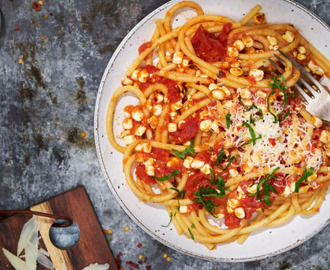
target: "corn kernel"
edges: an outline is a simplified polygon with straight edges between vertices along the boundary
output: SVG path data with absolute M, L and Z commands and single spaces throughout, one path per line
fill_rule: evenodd
M 330 132 L 326 131 L 328 130 L 323 130 L 321 133 L 320 137 L 320 141 L 326 144 L 330 142 Z
M 200 125 L 200 129 L 203 131 L 207 131 L 210 130 L 212 123 L 212 121 L 208 119 L 206 120 L 201 121 Z
M 190 63 L 189 59 L 184 58 L 182 62 L 182 66 L 185 67 L 189 67 L 189 61 Z
M 237 208 L 236 208 L 234 212 L 235 212 L 236 217 L 240 218 L 238 219 L 243 219 L 245 216 L 245 212 L 243 208 L 241 207 Z
M 142 69 L 139 74 L 138 77 L 138 81 L 142 83 L 146 83 L 149 77 L 149 74 L 147 70 L 146 69 Z
M 130 229 L 129 225 L 128 227 L 127 225 L 124 229 L 124 231 L 129 231 Z
M 138 80 L 138 76 L 140 71 L 141 70 L 137 69 L 135 70 L 134 70 L 131 76 L 132 79 L 134 80 Z
M 283 38 L 286 42 L 291 43 L 293 42 L 295 38 L 294 34 L 290 31 L 286 31 L 285 34 L 282 35 Z
M 227 212 L 229 213 L 233 213 L 234 211 L 231 207 L 227 206 Z
M 146 166 L 145 169 L 147 175 L 151 176 L 155 176 L 155 171 L 154 166 Z
M 157 127 L 158 123 L 158 118 L 155 116 L 151 116 L 151 117 L 148 121 L 150 125 L 151 128 L 154 129 Z
M 302 60 L 306 59 L 306 55 L 304 54 L 298 53 L 297 58 L 298 60 Z
M 188 212 L 188 207 L 186 206 L 180 206 L 179 208 L 179 212 L 184 214 Z
M 220 88 L 217 84 L 213 83 L 209 84 L 209 87 L 208 87 L 210 91 L 216 90 Z
M 168 126 L 168 131 L 171 132 L 176 132 L 177 130 L 177 124 L 175 123 L 169 123 Z
M 244 36 L 242 39 L 242 41 L 247 48 L 249 48 L 253 46 L 254 44 L 254 39 L 253 41 L 252 37 L 248 36 Z
M 225 93 L 227 97 L 231 95 L 231 93 L 229 89 L 225 86 L 221 86 L 223 87 L 220 87 L 220 91 L 221 90 Z
M 221 90 L 213 90 L 212 93 L 213 98 L 220 100 L 223 100 L 225 97 L 225 93 Z
M 320 128 L 321 127 L 323 123 L 322 121 L 319 117 L 315 116 L 312 117 L 312 121 L 313 125 L 317 128 Z
M 233 67 L 231 68 L 230 69 L 230 73 L 235 76 L 238 77 L 242 75 L 243 74 L 243 70 L 242 69 L 238 67 L 239 68 Z
M 127 135 L 129 136 L 125 136 L 123 139 L 125 145 L 129 145 L 135 141 L 136 139 L 134 135 Z
M 298 52 L 301 54 L 306 54 L 306 48 L 303 46 L 299 46 L 298 48 Z
M 249 71 L 249 75 L 253 77 L 256 81 L 261 81 L 263 79 L 264 75 L 264 71 L 259 69 L 252 69 Z
M 252 98 L 252 94 L 251 93 L 248 89 L 245 88 L 241 89 L 243 88 L 238 88 L 237 91 L 238 95 L 239 93 L 240 95 L 243 99 L 250 99 Z
M 237 176 L 239 174 L 237 170 L 235 169 L 230 169 L 229 172 L 229 174 L 233 177 Z
M 18 59 L 19 64 L 22 64 L 23 63 L 23 59 L 21 58 Z
M 227 205 L 232 208 L 234 209 L 235 208 L 240 205 L 240 202 L 238 200 L 234 199 L 230 199 L 227 201 Z
M 267 36 L 267 39 L 271 46 L 277 45 L 277 41 L 276 37 L 271 36 Z
M 185 158 L 183 164 L 184 167 L 188 169 L 189 169 L 191 164 L 193 160 L 193 157 L 189 156 Z
M 201 160 L 195 159 L 194 158 L 190 165 L 192 167 L 190 168 L 196 169 L 200 169 L 204 166 L 205 162 Z
M 133 120 L 131 118 L 127 118 L 123 120 L 122 125 L 124 129 L 128 130 L 132 128 L 133 126 Z
M 125 85 L 132 85 L 133 83 L 134 82 L 130 79 L 126 77 L 122 77 L 121 80 L 122 84 Z
M 215 119 L 212 123 L 211 128 L 215 133 L 219 133 L 220 129 L 219 131 L 219 126 L 217 121 Z
M 244 50 L 245 46 L 244 42 L 241 40 L 236 40 L 233 44 L 233 46 L 239 50 L 240 51 Z
M 211 173 L 210 172 L 211 166 L 209 164 L 205 164 L 200 170 L 201 172 L 207 175 Z
M 173 59 L 172 60 L 174 64 L 181 64 L 183 59 L 183 53 L 181 52 L 175 52 L 173 56 Z
M 134 109 L 136 110 L 133 110 L 132 115 L 132 117 L 135 121 L 140 122 L 141 122 L 143 118 L 143 114 L 142 110 L 138 109 Z
M 308 66 L 309 69 L 314 72 L 318 70 L 318 66 L 314 64 L 315 63 L 311 60 L 310 60 L 307 66 Z
M 268 95 L 264 92 L 259 90 L 257 93 L 257 96 L 261 98 L 266 98 L 267 96 Z
M 247 191 L 250 193 L 256 193 L 257 189 L 257 184 L 252 184 L 254 185 L 248 185 L 247 187 Z
M 162 105 L 158 104 L 156 104 L 155 106 L 154 104 L 152 111 L 154 115 L 155 116 L 159 116 L 162 112 Z
M 134 135 L 138 136 L 142 136 L 145 132 L 146 131 L 146 127 L 142 126 L 140 126 L 135 130 Z
M 239 53 L 238 49 L 235 47 L 228 47 L 227 49 L 227 53 L 229 57 L 235 58 L 238 57 Z

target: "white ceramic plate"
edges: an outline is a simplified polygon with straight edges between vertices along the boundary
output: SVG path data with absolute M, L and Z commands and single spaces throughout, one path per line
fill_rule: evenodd
M 160 226 L 168 224 L 169 220 L 168 214 L 164 207 L 150 203 L 142 203 L 132 192 L 126 183 L 122 168 L 122 155 L 112 148 L 107 138 L 106 131 L 106 113 L 110 99 L 114 91 L 121 86 L 120 78 L 124 76 L 127 68 L 138 55 L 138 46 L 150 39 L 154 29 L 156 20 L 164 16 L 169 7 L 179 1 L 171 1 L 157 9 L 135 26 L 119 45 L 112 57 L 105 71 L 100 85 L 96 102 L 94 125 L 97 153 L 102 170 L 107 179 L 110 189 L 127 214 L 146 232 L 164 244 L 183 253 L 208 260 L 219 261 L 247 261 L 259 259 L 278 254 L 288 250 L 302 243 L 320 231 L 330 221 L 330 195 L 328 191 L 326 201 L 321 208 L 319 213 L 309 218 L 305 218 L 298 216 L 283 226 L 275 228 L 260 230 L 252 234 L 243 245 L 232 243 L 218 246 L 216 250 L 209 251 L 204 245 L 178 235 L 172 224 L 166 228 Z M 328 26 L 300 5 L 286 0 L 277 1 L 259 0 L 258 2 L 262 7 L 269 23 L 290 23 L 295 25 L 305 37 L 309 40 L 330 60 L 330 50 L 326 47 L 330 42 L 330 30 Z M 198 2 L 203 8 L 205 13 L 215 13 L 227 16 L 238 21 L 256 4 L 256 0 L 199 0 Z M 122 112 L 123 107 L 130 103 L 137 103 L 137 99 L 132 96 L 127 96 L 119 101 L 115 116 L 115 136 L 122 130 L 120 122 L 124 116 Z M 176 18 L 174 25 L 181 25 L 190 16 L 195 15 L 193 11 L 186 10 L 183 15 Z

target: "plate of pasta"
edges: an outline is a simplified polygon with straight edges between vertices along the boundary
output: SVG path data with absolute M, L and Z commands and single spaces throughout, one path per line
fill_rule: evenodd
M 101 167 L 112 192 L 125 211 L 139 226 L 156 239 L 168 246 L 189 255 L 216 261 L 246 261 L 264 258 L 289 250 L 313 236 L 330 222 L 330 208 L 328 187 L 330 179 L 329 157 L 330 153 L 330 129 L 324 121 L 306 110 L 294 88 L 302 74 L 287 60 L 280 62 L 275 56 L 281 50 L 292 57 L 320 82 L 326 84 L 330 74 L 330 54 L 327 48 L 330 38 L 329 27 L 301 6 L 289 1 L 260 1 L 257 6 L 254 0 L 211 1 L 171 1 L 154 11 L 131 30 L 114 53 L 104 73 L 97 96 L 94 125 L 97 152 Z M 275 69 L 269 58 L 282 66 L 281 72 Z

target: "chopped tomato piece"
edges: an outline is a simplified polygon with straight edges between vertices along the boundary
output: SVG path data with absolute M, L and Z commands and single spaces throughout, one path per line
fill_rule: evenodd
M 209 33 L 201 24 L 191 40 L 193 46 L 197 55 L 205 61 L 210 62 L 220 61 L 224 59 L 226 55 L 227 51 L 227 33 L 231 27 L 231 24 L 225 24 L 223 31 L 218 37 L 219 38 L 212 37 L 211 33 Z
M 180 130 L 179 130 L 175 132 L 171 133 L 172 137 L 172 141 L 176 142 L 176 143 L 189 141 L 191 138 L 195 137 L 199 128 L 198 124 L 199 120 L 199 115 L 194 116 L 190 115 L 189 117 L 185 119 L 185 121 L 181 126 Z

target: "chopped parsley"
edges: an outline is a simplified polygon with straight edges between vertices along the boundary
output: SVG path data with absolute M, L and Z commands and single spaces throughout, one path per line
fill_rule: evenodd
M 159 178 L 155 176 L 150 176 L 153 178 L 157 180 L 158 181 L 164 181 L 168 180 L 175 175 L 181 174 L 181 171 L 179 170 L 174 170 L 173 172 L 169 173 L 169 174 L 164 176 L 160 178 Z
M 193 155 L 195 153 L 194 148 L 194 140 L 193 137 L 190 141 L 190 146 L 185 149 L 182 153 L 177 150 L 173 149 L 172 150 L 176 156 L 177 155 L 180 159 L 184 159 L 187 154 Z
M 307 172 L 307 170 L 305 166 L 303 169 L 303 174 L 300 179 L 296 181 L 295 184 L 295 192 L 298 193 L 299 193 L 299 189 L 300 185 L 303 181 L 307 182 L 307 178 L 312 175 L 313 175 L 314 171 L 314 168 L 311 167 Z

